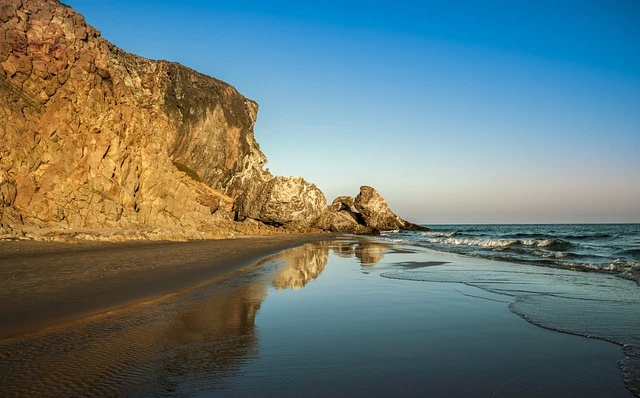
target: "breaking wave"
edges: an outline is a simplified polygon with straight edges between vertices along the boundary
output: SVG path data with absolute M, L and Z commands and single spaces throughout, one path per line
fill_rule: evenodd
M 403 231 L 382 234 L 384 240 L 421 246 L 437 250 L 497 260 L 568 269 L 576 271 L 598 271 L 614 273 L 640 282 L 640 224 L 615 224 L 557 225 L 458 225 L 436 226 L 429 232 L 413 232 Z

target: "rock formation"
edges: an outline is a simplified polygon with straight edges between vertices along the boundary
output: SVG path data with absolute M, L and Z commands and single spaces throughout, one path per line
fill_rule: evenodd
M 275 177 L 263 169 L 266 159 L 254 137 L 253 130 L 259 106 L 228 84 L 172 62 L 151 60 L 122 51 L 100 36 L 100 32 L 85 23 L 83 16 L 56 0 L 1 0 L 0 12 L 0 237 L 36 236 L 43 231 L 77 230 L 90 237 L 95 229 L 143 231 L 176 230 L 184 238 L 222 236 L 231 233 L 262 233 L 284 229 L 297 230 L 318 227 L 325 230 L 371 233 L 378 229 L 404 228 L 412 225 L 397 218 L 378 196 L 361 193 L 356 200 L 342 198 L 327 208 L 324 196 L 318 188 L 300 178 Z M 170 233 L 156 235 L 160 238 L 173 238 Z M 139 237 L 150 238 L 146 232 Z M 245 221 L 241 226 L 235 220 Z
M 379 230 L 371 227 L 367 227 L 361 215 L 355 211 L 353 206 L 354 198 L 347 196 L 340 196 L 334 200 L 332 204 L 328 206 L 321 216 L 316 221 L 316 226 L 322 229 L 334 232 L 344 232 L 358 234 L 379 234 Z
M 179 227 L 204 231 L 216 230 L 221 220 L 230 219 L 233 200 L 250 186 L 266 181 L 272 176 L 262 169 L 267 160 L 254 138 L 253 129 L 257 114 L 257 104 L 238 93 L 232 86 L 175 63 L 149 60 L 123 51 L 100 37 L 100 32 L 86 24 L 82 16 L 56 0 L 5 0 L 0 7 L 0 217 L 0 234 L 12 227 L 87 228 L 98 227 L 131 228 Z
M 313 226 L 316 220 L 324 211 L 326 207 L 326 200 L 324 194 L 313 184 L 306 182 L 302 177 L 293 177 L 287 178 L 278 176 L 260 184 L 256 184 L 240 196 L 236 202 L 235 208 L 238 220 L 242 221 L 248 218 L 278 226 L 282 225 L 301 228 L 305 228 Z
M 369 186 L 362 186 L 359 193 L 354 200 L 354 206 L 359 211 L 363 218 L 366 225 L 370 227 L 378 229 L 382 231 L 389 230 L 402 230 L 425 231 L 429 231 L 429 229 L 409 222 L 402 219 L 392 212 L 388 206 L 385 199 L 373 188 Z
M 335 199 L 316 222 L 316 226 L 322 229 L 338 232 L 346 232 L 358 234 L 377 234 L 381 231 L 398 230 L 429 231 L 430 229 L 414 224 L 404 220 L 391 211 L 385 200 L 374 188 L 367 186 L 361 186 L 359 194 L 354 198 L 347 196 L 341 196 Z

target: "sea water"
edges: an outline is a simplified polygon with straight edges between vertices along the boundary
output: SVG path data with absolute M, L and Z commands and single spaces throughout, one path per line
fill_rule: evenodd
M 384 232 L 382 235 L 385 240 L 420 246 L 436 250 L 495 260 L 522 263 L 537 266 L 552 267 L 580 271 L 601 271 L 640 281 L 640 224 L 522 224 L 490 225 L 440 225 L 430 226 L 432 232 L 418 232 L 406 231 Z
M 388 272 L 383 275 L 389 278 L 429 282 L 451 282 L 460 283 L 510 297 L 510 309 L 530 322 L 548 329 L 614 342 L 624 347 L 626 358 L 620 363 L 628 386 L 638 392 L 640 387 L 640 264 L 640 224 L 580 224 L 572 225 L 436 225 L 431 232 L 389 232 L 383 234 L 382 239 L 462 255 L 453 256 L 450 263 L 410 270 Z

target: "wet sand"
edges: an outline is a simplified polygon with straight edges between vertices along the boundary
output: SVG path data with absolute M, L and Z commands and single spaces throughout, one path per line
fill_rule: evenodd
M 623 354 L 614 344 L 546 330 L 530 324 L 509 310 L 509 297 L 460 284 L 409 281 L 382 277 L 390 271 L 412 272 L 454 262 L 455 256 L 399 247 L 365 239 L 342 237 L 303 245 L 267 257 L 256 264 L 169 295 L 13 339 L 0 340 L 0 388 L 4 396 L 440 396 L 536 396 L 629 397 L 616 364 Z
M 124 243 L 82 242 L 75 244 L 27 241 L 0 241 L 0 339 L 16 336 L 87 316 L 178 291 L 198 283 L 216 278 L 255 263 L 266 256 L 310 242 L 329 239 L 332 234 L 299 234 L 184 242 L 128 242 Z

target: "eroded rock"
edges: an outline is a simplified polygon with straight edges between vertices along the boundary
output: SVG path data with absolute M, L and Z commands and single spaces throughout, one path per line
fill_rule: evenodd
M 266 159 L 254 138 L 253 132 L 258 106 L 230 85 L 175 63 L 151 60 L 122 51 L 107 41 L 74 10 L 54 0 L 5 0 L 0 7 L 0 162 L 0 204 L 3 224 L 8 226 L 19 221 L 36 228 L 114 228 L 133 229 L 182 227 L 190 231 L 209 231 L 220 227 L 219 217 L 231 211 L 232 203 L 239 194 L 272 177 L 263 169 Z
M 261 221 L 268 224 L 300 228 L 312 227 L 316 225 L 316 220 L 324 213 L 326 206 L 326 200 L 324 194 L 314 185 L 299 177 L 285 177 L 277 176 L 249 190 L 239 197 L 235 206 L 238 220 L 242 221 L 247 218 Z
M 381 231 L 396 230 L 430 231 L 429 229 L 406 221 L 401 218 L 391 211 L 385 199 L 373 188 L 369 186 L 362 186 L 359 193 L 354 200 L 354 205 L 357 210 L 362 216 L 366 226 L 375 228 Z

